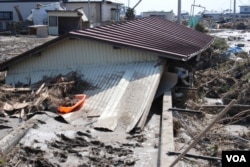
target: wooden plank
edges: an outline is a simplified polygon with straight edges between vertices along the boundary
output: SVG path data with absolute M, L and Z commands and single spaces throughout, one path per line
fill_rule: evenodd
M 196 155 L 192 154 L 185 154 L 186 157 L 189 157 L 197 159 L 201 159 L 211 161 L 221 161 L 221 158 L 209 156 Z M 182 153 L 178 152 L 168 152 L 167 154 L 171 156 L 172 155 L 179 155 Z
M 28 88 L 0 88 L 2 91 L 6 91 L 15 92 L 19 92 L 32 91 L 32 89 Z
M 172 108 L 172 98 L 171 91 L 169 91 L 165 93 L 163 97 L 163 107 L 161 123 L 161 134 L 160 141 L 159 146 L 160 144 L 159 151 L 159 166 L 162 167 L 166 166 L 166 164 L 171 164 L 175 159 L 175 157 L 173 156 L 168 156 L 166 153 L 170 151 L 175 151 L 174 142 L 173 124 L 173 120 L 172 111 L 169 111 L 169 108 Z

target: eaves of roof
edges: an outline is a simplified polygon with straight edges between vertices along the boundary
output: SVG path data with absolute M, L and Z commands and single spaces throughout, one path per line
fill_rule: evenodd
M 45 43 L 20 55 L 15 57 L 0 64 L 0 71 L 6 70 L 9 65 L 30 56 L 34 55 L 38 53 L 44 49 L 51 46 L 60 41 L 69 38 L 87 38 L 100 41 L 111 43 L 115 45 L 119 45 L 129 47 L 146 50 L 152 52 L 158 53 L 159 56 L 182 61 L 186 61 L 194 56 L 199 54 L 208 48 L 213 41 L 213 37 L 178 24 L 168 20 L 157 17 L 149 17 L 127 22 L 103 26 L 82 30 L 72 31 L 55 39 Z

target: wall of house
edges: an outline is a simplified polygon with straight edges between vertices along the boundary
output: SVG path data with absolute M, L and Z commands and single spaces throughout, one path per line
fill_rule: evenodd
M 81 71 L 83 68 L 83 66 L 98 66 L 110 64 L 122 64 L 138 62 L 153 61 L 157 61 L 159 58 L 151 53 L 137 49 L 125 48 L 114 47 L 113 45 L 109 44 L 88 39 L 83 40 L 77 39 L 68 39 L 49 48 L 39 54 L 26 59 L 26 60 L 19 63 L 14 64 L 9 67 L 8 74 L 6 81 L 8 84 L 21 82 L 27 84 L 36 82 L 42 79 L 43 76 L 53 75 L 53 76 L 64 73 L 67 73 L 71 71 Z M 83 73 L 87 71 L 83 71 Z
M 89 15 L 89 10 L 88 3 L 65 3 L 64 6 L 65 6 L 67 10 L 72 10 L 82 7 L 84 12 L 85 13 L 87 17 L 91 22 L 98 23 L 100 24 L 101 22 L 101 8 L 100 10 L 101 3 L 89 3 L 91 4 L 90 7 L 90 13 L 91 17 L 87 16 Z
M 120 19 L 115 16 L 115 12 L 114 10 L 114 14 L 112 14 L 111 9 L 117 9 L 117 5 L 115 4 L 103 3 L 102 6 L 102 20 L 103 22 L 112 21 L 116 21 Z

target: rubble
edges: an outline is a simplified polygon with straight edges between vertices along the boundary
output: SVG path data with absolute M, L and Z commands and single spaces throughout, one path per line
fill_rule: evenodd
M 0 98 L 1 102 L 0 109 L 3 114 L 9 116 L 17 115 L 21 119 L 25 119 L 35 112 L 44 111 L 49 111 L 57 113 L 59 106 L 70 106 L 74 105 L 77 101 L 75 101 L 74 96 L 77 94 L 81 94 L 87 89 L 91 88 L 90 84 L 82 80 L 80 76 L 75 72 L 71 72 L 65 75 L 59 75 L 55 77 L 51 78 L 45 76 L 44 79 L 37 83 L 23 87 L 23 85 L 15 85 L 15 88 L 11 85 L 7 85 L 3 84 L 0 89 L 1 89 Z
M 212 129 L 206 133 L 206 135 L 190 150 L 190 154 L 221 158 L 221 152 L 229 150 L 248 150 L 250 145 L 249 140 L 249 108 L 250 110 L 248 93 L 249 91 L 249 71 L 250 67 L 249 60 L 248 45 L 245 41 L 241 43 L 242 51 L 234 54 L 234 56 L 243 60 L 238 62 L 237 59 L 231 59 L 225 58 L 225 53 L 227 49 L 223 43 L 215 41 L 214 43 L 212 57 L 205 54 L 201 56 L 201 60 L 195 65 L 193 67 L 194 74 L 193 77 L 193 87 L 186 87 L 182 85 L 177 85 L 173 90 L 173 107 L 174 123 L 176 150 L 182 152 L 190 145 L 190 141 L 194 140 L 199 133 L 203 131 L 205 127 L 209 124 L 222 109 L 226 107 L 232 99 L 236 99 L 237 103 L 233 105 L 226 115 L 216 123 Z M 183 161 L 187 164 L 192 164 L 191 166 L 207 165 L 212 166 L 217 166 L 221 165 L 220 162 L 206 161 L 185 157 Z M 236 46 L 239 41 L 238 37 L 232 40 L 225 37 L 223 32 L 220 39 L 220 32 L 217 33 L 219 34 L 213 33 L 213 35 L 219 37 L 219 40 L 225 40 L 229 46 Z M 194 111 L 203 113 L 202 116 L 188 111 Z M 246 36 L 247 31 L 240 34 Z M 182 110 L 178 110 L 178 108 L 182 108 Z

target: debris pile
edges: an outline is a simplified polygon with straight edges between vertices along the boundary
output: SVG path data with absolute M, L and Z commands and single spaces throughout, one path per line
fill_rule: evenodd
M 27 87 L 22 85 L 17 85 L 14 87 L 10 85 L 1 85 L 0 90 L 1 88 L 0 99 L 0 105 L 1 115 L 10 116 L 16 115 L 22 119 L 26 119 L 28 115 L 38 111 L 45 111 L 57 112 L 58 106 L 73 106 L 76 102 L 74 98 L 75 95 L 84 93 L 84 90 L 92 88 L 88 82 L 83 81 L 79 75 L 75 72 L 71 72 L 65 75 L 59 75 L 51 78 L 45 77 L 40 81 Z
M 194 70 L 193 83 L 192 87 L 188 86 L 184 87 L 176 86 L 173 90 L 173 100 L 174 130 L 176 146 L 176 150 L 182 152 L 199 133 L 202 132 L 215 117 L 219 113 L 227 106 L 232 99 L 236 99 L 237 103 L 232 106 L 227 114 L 220 119 L 193 148 L 190 152 L 196 155 L 202 155 L 207 157 L 205 158 L 221 158 L 221 152 L 228 150 L 249 150 L 250 146 L 250 134 L 248 129 L 250 118 L 249 119 L 250 109 L 250 100 L 249 96 L 250 88 L 250 66 L 248 53 L 243 51 L 235 54 L 238 59 L 225 58 L 226 47 L 225 50 L 216 49 L 211 56 L 201 56 L 201 60 L 197 64 L 193 66 Z M 220 161 L 204 161 L 199 158 L 199 160 L 195 160 L 185 156 L 184 162 L 195 164 L 198 166 L 201 164 L 213 166 L 221 166 Z M 240 57 L 241 61 L 238 61 Z

